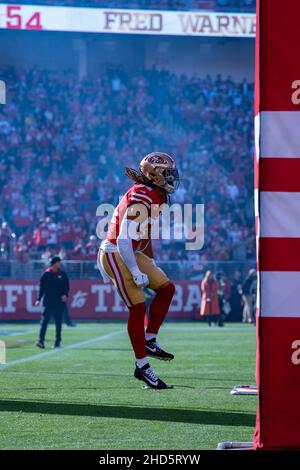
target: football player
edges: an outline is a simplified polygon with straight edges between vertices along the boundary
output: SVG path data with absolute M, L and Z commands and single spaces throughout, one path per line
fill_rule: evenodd
M 160 152 L 153 152 L 144 157 L 140 163 L 139 171 L 126 167 L 126 175 L 136 182 L 123 197 L 115 211 L 111 221 L 106 239 L 102 241 L 98 256 L 98 265 L 104 277 L 108 278 L 112 281 L 129 310 L 128 332 L 136 359 L 134 377 L 144 382 L 150 387 L 156 389 L 164 389 L 169 387 L 160 379 L 149 365 L 148 357 L 169 361 L 174 359 L 174 355 L 163 350 L 157 341 L 157 335 L 167 313 L 175 291 L 175 286 L 154 262 L 151 241 L 151 226 L 153 219 L 158 218 L 159 212 L 158 208 L 169 202 L 169 195 L 177 189 L 179 184 L 179 175 L 174 160 L 168 154 Z M 148 287 L 156 293 L 150 305 L 147 329 L 145 334 L 144 323 L 146 308 L 144 287 Z

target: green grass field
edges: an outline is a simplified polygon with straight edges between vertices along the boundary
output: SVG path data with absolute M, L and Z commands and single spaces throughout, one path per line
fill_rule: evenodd
M 154 449 L 158 450 L 215 449 L 218 442 L 229 440 L 251 441 L 254 428 L 257 397 L 232 397 L 229 392 L 234 384 L 254 383 L 255 351 L 255 327 L 248 325 L 235 324 L 220 328 L 211 328 L 199 323 L 166 323 L 160 334 L 160 343 L 176 355 L 173 363 L 150 362 L 156 371 L 168 384 L 174 384 L 174 389 L 162 391 L 143 389 L 142 383 L 133 378 L 134 361 L 126 331 L 126 325 L 121 323 L 82 323 L 73 329 L 63 328 L 63 346 L 59 351 L 51 349 L 54 336 L 54 326 L 50 326 L 45 350 L 41 351 L 34 346 L 38 324 L 1 324 L 0 337 L 7 344 L 7 365 L 0 367 L 0 449 L 96 449 L 100 450 L 122 449 Z

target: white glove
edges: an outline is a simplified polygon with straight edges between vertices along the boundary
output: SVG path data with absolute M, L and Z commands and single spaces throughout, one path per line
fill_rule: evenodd
M 133 270 L 132 273 L 133 279 L 135 283 L 138 287 L 144 287 L 148 286 L 149 282 L 148 276 L 140 271 L 141 270 Z

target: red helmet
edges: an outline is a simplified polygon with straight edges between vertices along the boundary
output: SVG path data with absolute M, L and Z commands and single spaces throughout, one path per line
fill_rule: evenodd
M 179 179 L 179 174 L 175 162 L 172 157 L 165 153 L 161 152 L 154 152 L 145 156 L 140 163 L 140 170 L 147 180 L 166 191 L 167 193 L 171 193 L 175 192 L 178 188 L 180 180 Z

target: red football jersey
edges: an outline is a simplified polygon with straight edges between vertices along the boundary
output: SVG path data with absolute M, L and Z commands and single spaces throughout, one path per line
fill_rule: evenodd
M 153 217 L 153 210 L 151 213 L 151 206 L 154 205 L 158 207 L 167 202 L 167 199 L 165 195 L 155 188 L 137 183 L 132 186 L 123 197 L 114 212 L 108 231 L 107 240 L 115 245 L 117 244 L 117 239 L 119 235 L 121 223 L 125 213 L 128 207 L 134 204 L 142 204 L 146 209 L 148 218 Z M 133 240 L 133 247 L 135 251 L 141 242 L 137 240 Z M 149 235 L 152 230 L 148 230 Z

